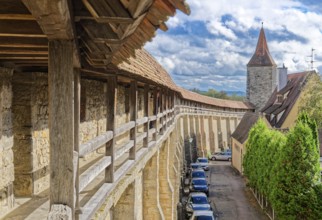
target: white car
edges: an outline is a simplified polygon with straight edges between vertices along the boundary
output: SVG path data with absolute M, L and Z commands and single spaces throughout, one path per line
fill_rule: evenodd
M 231 156 L 231 152 L 228 151 L 226 152 L 221 152 L 215 153 L 215 154 L 211 156 L 211 160 L 222 160 L 231 161 L 232 155 Z
M 207 211 L 201 210 L 203 211 L 194 211 L 192 216 L 191 216 L 190 220 L 214 220 L 216 219 L 213 214 L 213 211 Z

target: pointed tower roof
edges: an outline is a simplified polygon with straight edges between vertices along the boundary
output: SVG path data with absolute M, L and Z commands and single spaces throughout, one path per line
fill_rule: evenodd
M 254 54 L 251 59 L 247 65 L 248 66 L 276 66 L 276 65 L 272 57 L 271 56 L 268 48 L 264 30 L 263 26 L 260 31 L 256 49 Z

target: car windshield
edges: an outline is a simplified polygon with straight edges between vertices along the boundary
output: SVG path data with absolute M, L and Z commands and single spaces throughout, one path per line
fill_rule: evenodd
M 199 160 L 198 158 L 198 162 L 203 163 L 208 163 L 208 159 L 204 158 L 200 158 Z
M 207 184 L 206 180 L 202 179 L 194 179 L 196 180 L 192 180 L 192 184 L 195 185 L 207 185 Z
M 197 216 L 196 215 L 195 220 L 213 220 L 212 216 Z
M 198 164 L 193 164 L 190 166 L 194 169 L 195 169 L 199 167 L 201 166 Z
M 207 197 L 199 196 L 201 197 L 197 196 L 196 197 L 192 197 L 192 203 L 195 204 L 208 204 L 208 202 Z
M 200 171 L 196 172 L 192 172 L 192 178 L 200 177 L 205 178 L 206 177 L 204 172 Z

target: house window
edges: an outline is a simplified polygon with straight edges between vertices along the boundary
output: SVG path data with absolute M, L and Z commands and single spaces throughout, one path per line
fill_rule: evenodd
M 285 97 L 281 94 L 278 94 L 277 97 L 277 103 L 280 104 L 283 102 L 284 98 Z

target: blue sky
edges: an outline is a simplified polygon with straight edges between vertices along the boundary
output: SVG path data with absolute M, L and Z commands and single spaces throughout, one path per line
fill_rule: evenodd
M 176 16 L 168 20 L 167 24 L 170 29 L 166 32 L 159 31 L 153 41 L 144 46 L 161 64 L 170 74 L 177 84 L 187 89 L 196 88 L 203 90 L 211 88 L 228 91 L 245 91 L 246 85 L 246 65 L 250 59 L 255 49 L 260 28 L 263 20 L 267 40 L 270 51 L 276 63 L 280 67 L 284 62 L 290 73 L 308 70 L 311 48 L 315 48 L 315 67 L 322 73 L 322 0 L 217 0 L 186 0 L 191 9 L 191 15 L 187 16 L 178 11 Z

